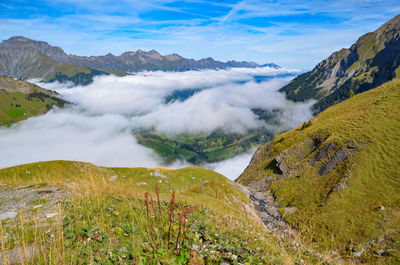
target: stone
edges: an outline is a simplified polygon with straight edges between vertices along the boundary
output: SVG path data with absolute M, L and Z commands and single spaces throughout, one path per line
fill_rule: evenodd
M 360 251 L 353 251 L 353 256 L 356 257 L 360 257 L 363 253 L 365 250 L 363 247 Z
M 0 253 L 0 264 L 25 264 L 33 260 L 35 256 L 39 253 L 40 249 L 39 247 L 32 245 L 30 246 L 26 246 L 25 248 L 19 247 L 9 250 L 4 251 Z
M 139 187 L 147 185 L 147 183 L 145 182 L 141 182 L 137 184 Z
M 58 215 L 58 212 L 54 212 L 56 213 L 50 213 L 44 215 L 48 218 L 52 218 Z
M 311 166 L 315 164 L 315 163 L 320 161 L 326 158 L 331 151 L 335 148 L 336 144 L 334 143 L 330 143 L 322 147 L 320 151 L 309 161 L 309 163 Z
M 336 165 L 345 160 L 349 157 L 352 153 L 343 148 L 342 148 L 337 151 L 334 154 L 324 165 L 322 165 L 318 171 L 318 174 L 321 176 L 327 173 L 335 167 L 336 167 Z
M 114 175 L 110 177 L 109 180 L 109 181 L 113 182 L 117 182 L 116 181 L 118 177 L 117 175 Z
M 9 211 L 7 212 L 1 213 L 0 216 L 0 220 L 4 220 L 8 219 L 12 218 L 11 219 L 16 217 L 18 213 L 14 211 Z

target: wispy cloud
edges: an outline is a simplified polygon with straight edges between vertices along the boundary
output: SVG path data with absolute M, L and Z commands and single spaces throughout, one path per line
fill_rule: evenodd
M 289 67 L 311 68 L 315 63 L 329 55 L 334 50 L 348 46 L 361 35 L 375 29 L 400 11 L 399 3 L 395 0 L 375 1 L 347 1 L 343 0 L 333 1 L 318 0 L 306 1 L 265 1 L 261 0 L 225 1 L 204 1 L 200 0 L 172 1 L 167 0 L 157 1 L 92 1 L 63 0 L 49 1 L 8 0 L 1 3 L 0 18 L 0 38 L 5 39 L 15 35 L 23 35 L 36 39 L 40 39 L 62 47 L 69 53 L 84 55 L 97 55 L 111 52 L 116 54 L 135 49 L 156 49 L 164 53 L 179 53 L 184 56 L 198 59 L 210 56 L 220 60 L 253 60 L 260 63 L 273 62 Z

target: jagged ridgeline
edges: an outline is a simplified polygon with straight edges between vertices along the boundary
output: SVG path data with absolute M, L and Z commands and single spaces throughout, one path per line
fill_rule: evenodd
M 286 93 L 287 98 L 298 102 L 315 98 L 319 100 L 314 106 L 314 111 L 317 113 L 331 106 L 348 98 L 353 93 L 357 94 L 379 86 L 384 83 L 400 76 L 400 15 L 399 15 L 387 22 L 374 32 L 368 33 L 359 38 L 349 49 L 343 49 L 334 53 L 325 60 L 318 64 L 313 70 L 300 75 L 279 91 Z
M 67 102 L 59 98 L 57 92 L 48 90 L 27 82 L 21 80 L 17 80 L 7 77 L 0 77 L 0 125 L 8 125 L 28 118 L 32 116 L 40 115 L 45 113 L 55 105 L 62 108 Z
M 151 71 L 183 71 L 203 69 L 224 69 L 232 67 L 240 67 L 253 68 L 263 66 L 267 66 L 275 68 L 280 67 L 272 63 L 262 65 L 252 62 L 240 62 L 234 61 L 222 62 L 209 58 L 197 60 L 185 58 L 177 54 L 172 54 L 163 56 L 154 50 L 147 52 L 139 50 L 135 52 L 126 52 L 118 56 L 113 55 L 110 53 L 104 56 L 86 56 L 68 55 L 59 47 L 50 45 L 46 42 L 33 40 L 25 37 L 17 36 L 0 42 L 0 76 L 2 75 L 20 79 L 39 78 L 47 82 L 52 82 L 56 81 L 63 82 L 70 81 L 75 85 L 86 85 L 92 82 L 94 76 L 114 74 L 118 76 L 123 76 L 130 72 Z
M 303 239 L 324 250 L 336 251 L 342 256 L 375 264 L 379 262 L 397 264 L 400 260 L 400 177 L 400 107 L 400 80 L 394 80 L 379 87 L 353 97 L 324 111 L 309 122 L 279 136 L 256 151 L 248 167 L 236 181 L 251 188 L 256 187 L 270 191 L 279 205 L 279 211 L 287 223 L 299 231 Z

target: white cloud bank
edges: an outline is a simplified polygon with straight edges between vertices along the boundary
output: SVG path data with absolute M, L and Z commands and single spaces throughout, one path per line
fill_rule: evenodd
M 286 100 L 277 90 L 289 81 L 290 77 L 278 76 L 293 72 L 285 69 L 259 68 L 255 69 L 240 69 L 179 72 L 145 72 L 124 77 L 108 76 L 97 77 L 91 85 L 72 87 L 60 83 L 46 84 L 40 83 L 41 86 L 58 91 L 63 98 L 77 105 L 62 109 L 55 109 L 40 117 L 34 117 L 7 128 L 0 128 L 0 168 L 30 162 L 60 159 L 86 161 L 105 166 L 152 167 L 160 166 L 179 167 L 189 164 L 185 162 L 178 162 L 172 165 L 164 165 L 161 159 L 153 151 L 138 144 L 132 134 L 132 129 L 143 128 L 153 128 L 160 132 L 172 135 L 183 133 L 198 134 L 206 134 L 220 128 L 227 132 L 245 132 L 250 129 L 268 125 L 258 119 L 251 109 L 258 108 L 269 110 L 279 109 L 283 127 L 289 128 L 297 125 L 312 117 L 310 109 L 311 103 L 303 104 L 295 104 Z M 245 169 L 252 154 L 243 154 L 228 160 L 206 166 L 234 179 Z M 198 89 L 204 89 L 184 101 L 176 101 L 168 104 L 164 103 L 165 97 L 177 90 Z M 266 81 L 257 83 L 253 76 L 272 76 Z

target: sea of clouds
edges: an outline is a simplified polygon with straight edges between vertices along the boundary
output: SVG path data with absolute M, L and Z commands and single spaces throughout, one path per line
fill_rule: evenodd
M 213 70 L 178 72 L 143 72 L 123 77 L 109 76 L 95 77 L 94 82 L 87 86 L 73 86 L 69 84 L 52 83 L 47 84 L 32 80 L 43 87 L 57 91 L 61 97 L 75 105 L 61 109 L 55 108 L 44 115 L 26 120 L 13 125 L 9 128 L 0 128 L 0 168 L 25 163 L 57 159 L 86 161 L 101 165 L 110 166 L 147 167 L 166 166 L 175 168 L 190 165 L 187 161 L 177 161 L 173 164 L 165 165 L 160 157 L 151 150 L 137 143 L 132 130 L 142 128 L 153 129 L 171 136 L 183 133 L 204 135 L 218 129 L 228 132 L 244 133 L 248 130 L 267 125 L 254 114 L 250 109 L 280 110 L 281 128 L 290 129 L 311 118 L 312 114 L 310 108 L 313 103 L 296 104 L 289 101 L 278 90 L 294 77 L 289 75 L 295 71 L 282 69 L 266 68 L 235 68 L 227 70 Z M 244 170 L 251 158 L 251 152 L 221 162 L 204 165 L 234 179 Z M 202 89 L 184 101 L 165 102 L 165 98 L 175 91 L 190 89 Z M 255 76 L 270 77 L 261 82 L 256 82 Z

